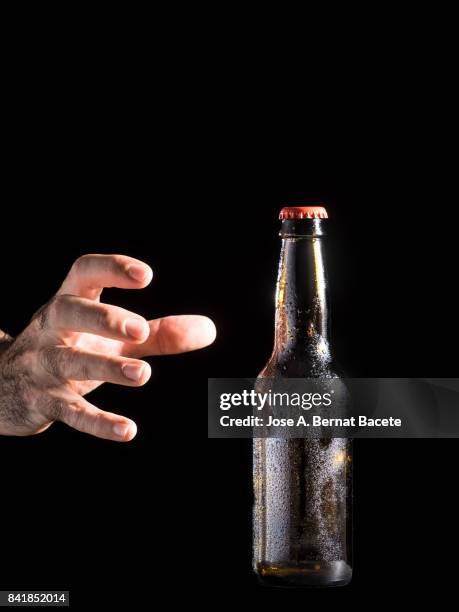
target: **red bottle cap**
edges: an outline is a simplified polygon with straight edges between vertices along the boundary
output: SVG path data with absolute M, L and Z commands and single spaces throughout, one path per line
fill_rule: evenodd
M 326 209 L 322 206 L 289 206 L 283 208 L 280 213 L 279 219 L 283 220 L 288 219 L 327 219 L 328 215 Z

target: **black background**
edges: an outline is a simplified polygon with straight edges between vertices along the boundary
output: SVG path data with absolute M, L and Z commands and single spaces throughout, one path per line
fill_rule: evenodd
M 278 80 L 260 66 L 237 74 L 217 64 L 204 68 L 183 55 L 167 69 L 159 57 L 136 64 L 111 50 L 93 58 L 70 56 L 61 65 L 52 49 L 42 65 L 30 53 L 12 82 L 5 128 L 1 225 L 2 279 L 0 328 L 18 334 L 35 310 L 55 292 L 75 257 L 86 252 L 121 252 L 145 260 L 156 272 L 151 287 L 141 292 L 108 290 L 103 298 L 152 318 L 166 314 L 199 313 L 213 317 L 219 333 L 214 346 L 193 354 L 152 359 L 153 377 L 145 389 L 104 387 L 92 395 L 94 404 L 135 418 L 140 431 L 133 443 L 122 445 L 90 438 L 58 424 L 39 436 L 23 439 L 3 437 L 0 441 L 1 497 L 1 589 L 70 589 L 75 608 L 106 599 L 139 607 L 147 596 L 186 594 L 192 599 L 211 601 L 209 592 L 264 601 L 353 601 L 379 589 L 389 598 L 400 592 L 449 591 L 457 571 L 457 440 L 358 440 L 355 451 L 355 567 L 352 585 L 342 589 L 307 592 L 261 589 L 251 575 L 251 442 L 244 440 L 207 440 L 205 436 L 206 377 L 252 377 L 264 366 L 272 346 L 275 280 L 279 248 L 277 213 L 283 204 L 324 203 L 329 211 L 327 255 L 331 292 L 333 348 L 340 364 L 352 376 L 457 376 L 457 304 L 456 169 L 449 151 L 448 98 L 397 78 L 389 90 L 367 70 L 355 79 L 327 74 L 323 82 L 284 75 Z

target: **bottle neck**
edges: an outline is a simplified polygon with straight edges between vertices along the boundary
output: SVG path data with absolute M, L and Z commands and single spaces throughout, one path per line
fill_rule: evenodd
M 278 358 L 284 359 L 288 357 L 295 359 L 307 358 L 326 366 L 331 360 L 329 345 L 328 320 L 327 285 L 324 262 L 321 225 L 319 219 L 302 223 L 285 221 L 281 229 L 282 245 L 276 295 L 275 352 Z

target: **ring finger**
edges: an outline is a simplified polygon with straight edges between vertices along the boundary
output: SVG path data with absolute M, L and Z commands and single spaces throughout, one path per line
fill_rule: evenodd
M 84 351 L 75 347 L 53 346 L 41 350 L 39 362 L 41 368 L 47 374 L 63 380 L 86 380 L 107 382 L 129 386 L 140 386 L 146 383 L 151 375 L 151 369 L 148 363 L 141 360 L 115 356 L 108 356 L 101 354 Z

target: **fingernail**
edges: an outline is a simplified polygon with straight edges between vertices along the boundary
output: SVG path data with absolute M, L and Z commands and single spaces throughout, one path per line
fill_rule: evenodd
M 137 432 L 137 428 L 135 422 L 132 421 L 128 422 L 119 422 L 113 425 L 113 433 L 123 441 L 130 441 L 135 437 Z
M 127 269 L 128 274 L 132 278 L 137 281 L 142 281 L 145 279 L 148 274 L 148 269 L 144 266 L 137 265 L 133 264 L 134 265 L 130 265 Z
M 130 427 L 130 423 L 116 423 L 113 427 L 113 431 L 115 435 L 120 437 L 122 438 L 126 437 Z
M 124 364 L 122 367 L 122 371 L 125 377 L 131 380 L 135 381 L 139 381 L 142 376 L 144 368 L 143 363 L 142 365 L 136 364 Z
M 113 427 L 113 433 L 121 438 L 125 438 L 123 437 L 127 434 L 129 427 L 129 423 L 116 423 Z
M 143 338 L 146 334 L 146 324 L 144 320 L 138 319 L 127 319 L 125 322 L 125 333 L 133 338 L 138 339 Z

